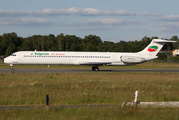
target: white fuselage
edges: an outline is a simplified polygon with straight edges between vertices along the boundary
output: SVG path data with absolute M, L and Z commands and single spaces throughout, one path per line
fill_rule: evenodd
M 89 65 L 93 66 L 94 65 L 98 66 L 105 65 L 121 65 L 136 64 L 148 61 L 149 60 L 151 60 L 151 57 L 150 59 L 146 59 L 146 58 L 140 61 L 136 61 L 138 62 L 132 60 L 128 62 L 122 61 L 122 56 L 128 56 L 136 58 L 136 57 L 143 58 L 144 56 L 137 53 L 120 53 L 114 52 L 116 53 L 104 52 L 70 52 L 52 51 L 19 51 L 21 52 L 16 52 L 11 55 L 12 56 L 7 57 L 4 59 L 4 63 L 11 64 L 26 64 L 51 65 Z

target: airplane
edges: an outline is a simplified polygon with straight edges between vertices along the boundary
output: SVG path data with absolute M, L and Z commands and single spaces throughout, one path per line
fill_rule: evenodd
M 92 70 L 95 71 L 99 71 L 98 65 L 99 66 L 112 66 L 133 65 L 146 62 L 155 59 L 159 57 L 157 56 L 156 56 L 166 42 L 175 42 L 177 41 L 173 41 L 158 39 L 153 39 L 149 45 L 146 48 L 139 52 L 134 53 L 120 52 L 75 52 L 55 51 L 22 51 L 16 52 L 9 56 L 4 59 L 4 63 L 9 64 L 10 64 L 11 68 L 9 69 L 13 70 L 13 65 L 62 65 L 81 65 L 92 66 Z

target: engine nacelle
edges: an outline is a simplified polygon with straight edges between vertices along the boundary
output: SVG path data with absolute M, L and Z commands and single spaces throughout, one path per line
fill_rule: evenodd
M 145 62 L 145 58 L 132 56 L 121 56 L 121 61 L 125 63 L 138 63 Z

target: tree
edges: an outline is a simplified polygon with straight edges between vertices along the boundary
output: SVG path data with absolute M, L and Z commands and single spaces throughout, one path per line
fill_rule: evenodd
M 16 33 L 12 32 L 14 33 L 6 33 L 8 34 L 4 33 L 1 37 L 1 44 L 0 42 L 1 46 L 1 52 L 5 54 L 7 56 L 13 53 L 14 52 L 18 51 L 19 45 L 20 47 L 23 41 L 22 42 L 22 38 L 18 37 Z
M 88 35 L 90 36 L 85 36 L 85 38 L 83 40 L 83 50 L 88 51 L 99 51 L 98 46 L 100 46 L 102 43 L 102 41 L 99 36 L 93 35 Z
M 63 33 L 62 33 L 56 37 L 57 43 L 57 50 L 62 51 L 66 50 L 65 49 L 65 38 Z
M 108 52 L 106 51 L 113 52 L 114 52 L 114 48 L 113 50 L 115 43 L 114 42 L 106 41 L 105 41 L 100 45 L 99 46 L 99 51 L 104 52 Z
M 124 52 L 128 51 L 127 48 L 128 50 L 126 41 L 121 41 L 117 43 L 116 43 L 114 47 L 114 52 Z
M 171 39 L 171 40 L 176 41 L 178 42 L 174 43 L 173 44 L 173 49 L 178 49 L 179 47 L 179 41 L 178 36 L 173 36 Z
M 140 50 L 142 50 L 148 45 L 149 45 L 152 40 L 152 37 L 150 40 L 150 38 L 145 36 L 144 38 L 141 38 L 143 39 L 139 42 L 140 48 Z
M 2 46 L 3 47 L 1 43 L 3 39 L 3 38 L 0 34 L 0 55 L 1 55 L 5 54 L 3 52 Z
M 2 35 L 0 35 L 0 55 L 4 55 L 7 56 L 17 51 L 34 51 L 35 49 L 39 51 L 95 51 L 108 52 L 106 51 L 115 52 L 137 52 L 142 50 L 150 43 L 152 39 L 158 39 L 158 37 L 152 37 L 150 38 L 146 36 L 141 39 L 143 40 L 139 41 L 135 40 L 136 41 L 130 41 L 126 42 L 121 40 L 121 41 L 116 43 L 108 41 L 106 41 L 102 42 L 101 38 L 98 36 L 94 35 L 90 35 L 86 36 L 83 38 L 77 37 L 74 35 L 65 35 L 61 32 L 56 38 L 53 34 L 49 34 L 48 36 L 35 35 L 24 38 L 20 37 L 15 33 L 14 32 L 12 33 L 5 33 Z M 173 36 L 171 39 L 177 41 L 177 43 L 167 43 L 163 48 L 163 50 L 170 50 L 174 49 L 179 48 L 179 40 L 177 36 Z

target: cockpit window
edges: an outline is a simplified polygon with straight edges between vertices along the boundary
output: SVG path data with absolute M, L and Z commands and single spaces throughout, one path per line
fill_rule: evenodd
M 15 56 L 17 55 L 13 53 L 11 56 Z

